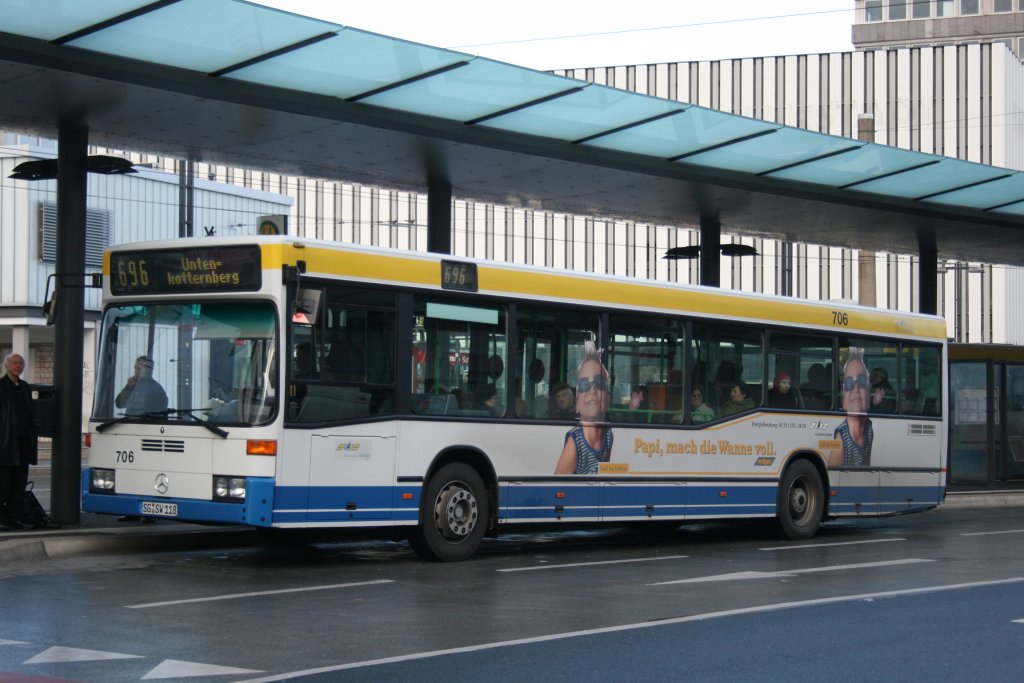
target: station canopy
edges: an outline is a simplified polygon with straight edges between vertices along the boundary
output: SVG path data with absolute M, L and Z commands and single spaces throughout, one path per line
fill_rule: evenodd
M 56 138 L 59 120 L 77 120 L 88 126 L 91 144 L 255 169 L 423 192 L 431 181 L 450 185 L 455 197 L 512 206 L 667 225 L 696 226 L 705 218 L 734 234 L 903 253 L 934 250 L 940 258 L 1024 265 L 1024 173 L 839 137 L 593 84 L 454 51 L 411 42 L 236 0 L 33 0 L 0 0 L 0 128 Z

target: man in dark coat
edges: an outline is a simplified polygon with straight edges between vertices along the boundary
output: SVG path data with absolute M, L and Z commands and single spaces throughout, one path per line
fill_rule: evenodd
M 37 464 L 37 435 L 31 389 L 28 383 L 21 380 L 25 365 L 24 357 L 13 352 L 4 358 L 4 374 L 0 379 L 0 526 L 18 526 L 18 520 L 13 518 L 12 506 L 25 490 L 30 465 Z

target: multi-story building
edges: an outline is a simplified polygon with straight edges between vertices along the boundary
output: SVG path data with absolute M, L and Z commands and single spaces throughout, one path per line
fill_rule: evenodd
M 1020 0 L 855 0 L 856 14 L 852 37 L 854 46 L 859 49 L 873 49 L 929 45 L 934 46 L 1001 43 L 1017 55 L 1024 55 L 1024 2 Z

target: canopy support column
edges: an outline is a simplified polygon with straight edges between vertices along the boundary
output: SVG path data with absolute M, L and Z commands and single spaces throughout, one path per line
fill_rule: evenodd
M 720 287 L 721 224 L 716 217 L 702 216 L 700 222 L 700 258 L 699 262 L 700 270 L 700 284 L 705 286 Z
M 448 182 L 431 179 L 428 183 L 427 230 L 427 248 L 429 252 L 445 254 L 452 254 L 451 226 L 452 214 L 451 208 L 452 196 L 452 186 Z
M 54 379 L 55 426 L 52 451 L 51 514 L 60 524 L 77 524 L 80 520 L 80 495 L 82 428 L 84 289 L 81 274 L 85 272 L 88 127 L 78 121 L 61 120 L 58 133 L 57 223 L 57 242 L 55 292 Z

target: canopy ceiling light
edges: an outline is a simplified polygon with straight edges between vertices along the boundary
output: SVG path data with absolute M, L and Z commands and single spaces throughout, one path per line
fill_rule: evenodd
M 58 159 L 38 159 L 24 162 L 15 166 L 9 178 L 28 181 L 49 180 L 58 178 Z M 87 158 L 87 172 L 107 175 L 137 173 L 131 162 L 124 158 L 106 155 L 92 155 Z
M 722 255 L 730 257 L 752 256 L 758 254 L 757 250 L 752 246 L 741 244 L 734 244 L 730 243 L 720 245 L 720 251 Z M 677 247 L 667 250 L 663 256 L 664 259 L 691 259 L 699 257 L 701 248 L 699 245 L 690 245 L 692 246 Z

